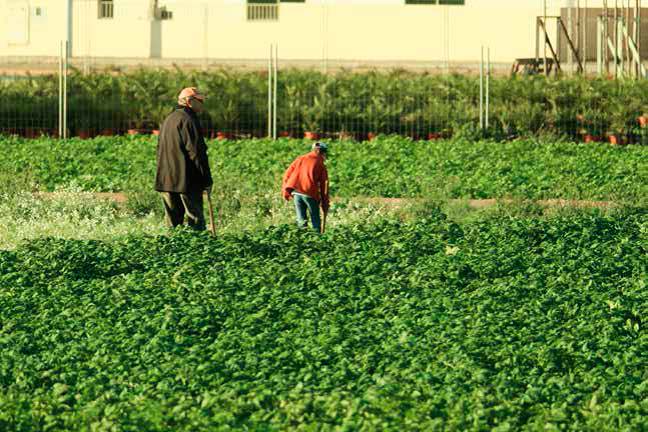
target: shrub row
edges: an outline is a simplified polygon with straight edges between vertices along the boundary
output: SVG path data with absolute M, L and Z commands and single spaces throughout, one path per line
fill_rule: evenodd
M 376 133 L 394 133 L 419 138 L 430 138 L 460 134 L 479 135 L 479 78 L 455 75 L 437 76 L 402 71 L 355 73 L 349 71 L 328 75 L 313 71 L 287 70 L 279 74 L 277 97 L 277 126 L 279 134 L 296 136 L 308 131 L 321 134 L 362 137 Z M 200 86 L 209 95 L 204 126 L 208 133 L 221 132 L 243 136 L 266 136 L 268 128 L 268 77 L 266 72 L 198 71 L 191 72 L 143 69 L 124 74 L 97 73 L 85 74 L 74 71 L 69 76 L 68 126 L 72 134 L 89 133 L 119 133 L 131 129 L 154 130 L 173 107 L 175 97 L 181 88 L 191 85 Z M 498 138 L 543 133 L 588 137 L 595 140 L 609 135 L 640 142 L 645 134 L 641 126 L 644 112 L 648 112 L 648 82 L 573 78 L 558 79 L 537 76 L 492 79 L 488 135 Z M 0 80 L 0 130 L 31 134 L 56 128 L 58 117 L 58 79 L 54 76 L 32 76 L 19 80 Z

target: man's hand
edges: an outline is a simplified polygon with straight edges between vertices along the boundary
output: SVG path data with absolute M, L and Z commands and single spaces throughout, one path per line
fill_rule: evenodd
M 284 200 L 289 201 L 292 197 L 292 189 L 284 189 L 283 188 L 282 193 Z

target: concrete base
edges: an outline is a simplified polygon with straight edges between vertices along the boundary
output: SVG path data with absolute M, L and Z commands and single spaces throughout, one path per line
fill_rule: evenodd
M 145 67 L 170 69 L 178 67 L 190 70 L 228 68 L 243 70 L 258 70 L 265 71 L 268 67 L 268 59 L 218 59 L 178 58 L 166 59 L 144 58 L 118 58 L 74 57 L 70 59 L 70 66 L 85 72 L 96 71 L 109 71 L 120 72 Z M 452 73 L 467 74 L 479 74 L 479 63 L 463 62 L 452 62 L 448 64 L 441 61 L 385 61 L 319 60 L 279 59 L 279 68 L 311 69 L 323 72 L 334 72 L 342 70 L 362 71 L 403 69 L 414 72 L 438 74 Z M 15 57 L 0 57 L 0 75 L 50 74 L 58 72 L 58 57 Z M 495 63 L 491 65 L 493 75 L 509 75 L 511 64 Z

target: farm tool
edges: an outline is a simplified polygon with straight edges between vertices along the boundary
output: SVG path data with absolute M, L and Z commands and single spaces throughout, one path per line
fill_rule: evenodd
M 324 211 L 323 210 L 323 215 L 321 227 L 320 231 L 322 235 L 323 234 L 325 233 L 328 209 Z M 323 196 L 328 196 L 328 179 L 324 184 L 323 192 Z
M 212 236 L 216 235 L 215 229 L 215 225 L 213 207 L 211 197 L 211 193 L 207 191 L 207 197 L 209 212 L 211 230 Z

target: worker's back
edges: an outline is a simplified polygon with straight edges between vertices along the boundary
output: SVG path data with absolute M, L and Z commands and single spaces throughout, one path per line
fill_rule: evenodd
M 211 176 L 207 159 L 206 146 L 200 130 L 200 125 L 196 116 L 191 114 L 190 110 L 181 108 L 175 110 L 166 118 L 162 124 L 158 141 L 157 156 L 157 169 L 155 189 L 159 191 L 186 193 L 202 190 L 207 184 L 211 184 Z
M 320 190 L 324 182 L 328 180 L 328 174 L 324 162 L 324 158 L 315 152 L 310 152 L 297 158 L 290 166 L 284 175 L 283 188 L 284 196 L 293 192 L 304 194 L 320 202 L 321 198 Z

